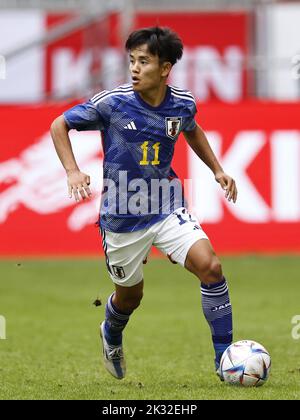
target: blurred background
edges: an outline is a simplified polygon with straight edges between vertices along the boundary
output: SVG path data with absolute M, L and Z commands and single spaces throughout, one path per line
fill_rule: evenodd
M 239 190 L 239 199 L 235 205 L 227 203 L 208 169 L 201 165 L 182 138 L 177 143 L 174 166 L 182 179 L 191 179 L 190 204 L 219 253 L 272 252 L 300 252 L 300 1 L 234 0 L 68 0 L 0 0 L 0 256 L 51 255 L 97 255 L 101 252 L 95 226 L 99 205 L 103 157 L 99 132 L 71 133 L 72 143 L 80 168 L 92 176 L 93 200 L 75 205 L 68 197 L 64 171 L 54 151 L 49 132 L 50 123 L 66 109 L 104 89 L 110 89 L 128 81 L 128 60 L 123 47 L 128 35 L 133 29 L 156 25 L 167 26 L 178 32 L 185 45 L 183 58 L 172 70 L 169 83 L 190 90 L 198 102 L 197 118 L 226 171 L 236 178 Z

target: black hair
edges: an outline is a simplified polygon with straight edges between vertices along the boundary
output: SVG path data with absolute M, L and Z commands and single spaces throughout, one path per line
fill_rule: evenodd
M 178 35 L 169 28 L 154 27 L 150 27 L 137 30 L 131 33 L 128 38 L 125 45 L 126 50 L 129 51 L 144 44 L 147 44 L 149 52 L 153 55 L 158 55 L 160 63 L 165 61 L 169 62 L 173 65 L 179 60 L 181 59 L 183 52 L 183 45 L 181 40 Z

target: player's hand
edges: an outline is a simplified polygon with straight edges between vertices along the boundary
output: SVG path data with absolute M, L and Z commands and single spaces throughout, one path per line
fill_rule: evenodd
M 237 199 L 237 193 L 238 195 L 236 184 L 233 178 L 223 172 L 219 172 L 215 174 L 215 180 L 221 185 L 222 189 L 226 191 L 225 194 L 225 198 L 230 202 L 231 200 L 235 203 Z
M 89 186 L 90 184 L 90 177 L 86 174 L 82 172 L 79 171 L 81 170 L 73 170 L 67 172 L 67 179 L 69 198 L 72 198 L 72 194 L 77 202 L 80 201 L 80 196 L 81 196 L 83 200 L 92 196 Z

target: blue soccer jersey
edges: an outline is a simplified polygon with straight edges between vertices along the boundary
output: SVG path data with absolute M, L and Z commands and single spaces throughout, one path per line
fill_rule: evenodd
M 179 181 L 177 176 L 171 167 L 175 144 L 181 131 L 192 131 L 196 126 L 195 118 L 196 107 L 194 98 L 190 92 L 171 86 L 167 86 L 166 96 L 161 104 L 156 107 L 151 106 L 143 100 L 139 94 L 133 90 L 132 85 L 128 84 L 117 87 L 115 90 L 101 92 L 85 103 L 75 106 L 64 113 L 64 117 L 69 128 L 80 131 L 89 130 L 100 130 L 102 134 L 104 155 L 103 170 L 103 186 L 100 215 L 100 223 L 103 228 L 113 232 L 129 232 L 145 228 L 162 220 L 175 210 L 184 205 L 183 194 L 178 194 L 177 188 Z

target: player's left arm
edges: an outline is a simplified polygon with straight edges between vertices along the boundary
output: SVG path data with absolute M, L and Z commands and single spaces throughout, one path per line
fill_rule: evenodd
M 237 189 L 235 181 L 232 177 L 225 173 L 217 158 L 212 150 L 205 134 L 201 128 L 197 123 L 196 126 L 193 130 L 189 131 L 184 131 L 184 135 L 189 145 L 201 160 L 211 169 L 214 174 L 216 180 L 226 192 L 225 191 L 225 196 L 230 202 L 231 200 L 235 203 L 237 199 Z

